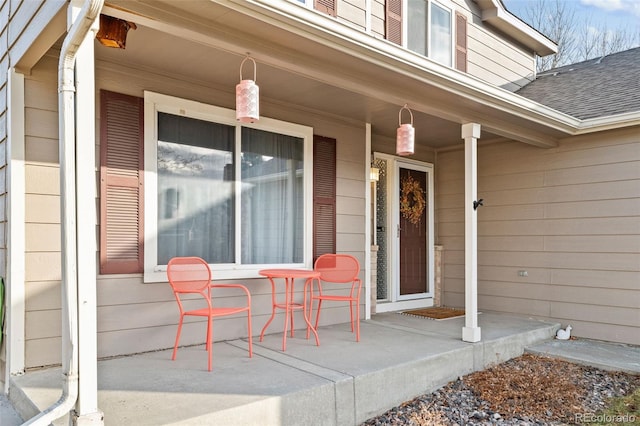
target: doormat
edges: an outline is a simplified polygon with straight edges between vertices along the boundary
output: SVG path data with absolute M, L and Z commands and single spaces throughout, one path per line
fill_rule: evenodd
M 442 320 L 452 318 L 460 317 L 465 315 L 465 311 L 463 309 L 459 309 L 442 307 L 431 307 L 427 308 L 405 311 L 403 311 L 402 314 L 414 316 L 424 317 L 430 319 L 438 320 Z

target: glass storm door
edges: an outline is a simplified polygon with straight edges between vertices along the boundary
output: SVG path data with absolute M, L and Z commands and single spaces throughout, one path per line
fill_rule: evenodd
M 374 198 L 374 232 L 372 241 L 378 246 L 377 257 L 377 274 L 376 285 L 377 299 L 376 312 L 384 312 L 425 307 L 431 305 L 433 282 L 433 167 L 429 164 L 396 157 L 376 152 L 373 165 L 379 169 L 379 179 L 375 186 Z

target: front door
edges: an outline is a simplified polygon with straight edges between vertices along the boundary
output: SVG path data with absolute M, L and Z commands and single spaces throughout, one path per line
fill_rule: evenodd
M 429 164 L 383 154 L 375 154 L 375 166 L 380 169 L 380 177 L 376 185 L 374 218 L 375 222 L 374 244 L 378 245 L 377 260 L 377 295 L 376 312 L 394 311 L 432 306 L 433 289 L 433 167 Z
M 404 164 L 398 164 L 398 175 L 399 225 L 398 229 L 399 237 L 398 263 L 399 267 L 399 274 L 398 299 L 413 299 L 425 296 L 429 292 L 428 273 L 428 235 L 427 182 L 427 172 Z

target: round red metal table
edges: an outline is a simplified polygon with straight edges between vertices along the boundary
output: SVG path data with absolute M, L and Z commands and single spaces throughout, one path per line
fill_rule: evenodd
M 286 350 L 286 338 L 289 319 L 291 323 L 291 337 L 294 337 L 293 312 L 296 310 L 302 310 L 305 321 L 309 329 L 311 329 L 315 335 L 316 343 L 319 347 L 319 340 L 317 332 L 309 320 L 306 307 L 307 303 L 307 299 L 306 290 L 304 293 L 304 298 L 302 303 L 294 302 L 294 281 L 297 279 L 311 280 L 320 276 L 320 273 L 312 270 L 300 269 L 288 269 L 264 269 L 259 271 L 259 274 L 268 278 L 271 284 L 272 290 L 272 312 L 271 316 L 263 328 L 260 335 L 260 341 L 262 341 L 264 336 L 265 331 L 275 317 L 276 309 L 281 309 L 285 310 L 285 315 L 283 339 L 282 350 Z M 275 279 L 283 279 L 285 283 L 285 298 L 284 302 L 277 302 Z

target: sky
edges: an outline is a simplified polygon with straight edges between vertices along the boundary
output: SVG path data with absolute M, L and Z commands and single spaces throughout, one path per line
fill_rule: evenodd
M 576 18 L 578 20 L 589 17 L 591 22 L 599 26 L 604 23 L 608 30 L 620 29 L 629 33 L 633 33 L 637 34 L 640 30 L 640 0 L 561 0 L 575 10 Z M 522 18 L 527 15 L 525 11 L 530 4 L 539 2 L 543 0 L 502 0 L 507 9 L 517 16 Z

